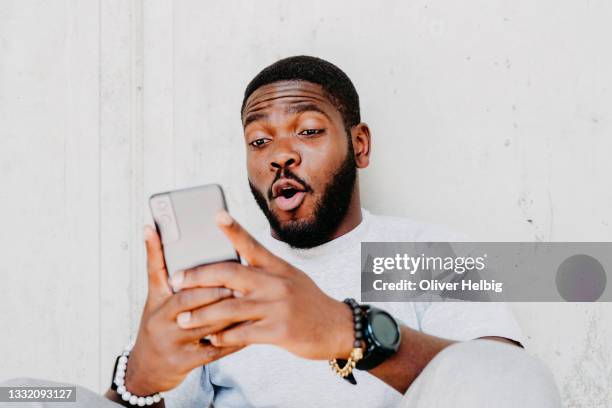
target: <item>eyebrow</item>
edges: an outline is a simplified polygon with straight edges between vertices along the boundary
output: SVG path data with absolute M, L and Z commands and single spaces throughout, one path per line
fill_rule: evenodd
M 290 105 L 285 111 L 285 113 L 290 114 L 297 114 L 309 111 L 312 111 L 320 113 L 330 119 L 328 114 L 318 105 L 313 103 L 299 103 L 294 105 Z
M 268 116 L 268 114 L 264 113 L 253 113 L 246 116 L 243 127 L 246 128 L 250 123 L 261 120 L 267 120 Z
M 322 114 L 331 120 L 330 116 L 319 106 L 313 103 L 300 103 L 288 106 L 285 110 L 285 114 L 297 114 L 305 112 L 317 112 Z M 267 120 L 269 116 L 267 113 L 260 112 L 256 112 L 248 115 L 245 119 L 243 127 L 244 125 L 245 129 L 250 123 L 261 120 Z

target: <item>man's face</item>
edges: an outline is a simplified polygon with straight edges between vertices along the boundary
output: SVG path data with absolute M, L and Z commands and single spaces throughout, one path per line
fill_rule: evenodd
M 248 99 L 242 116 L 247 153 L 247 167 L 250 186 L 256 201 L 268 219 L 273 230 L 280 239 L 295 247 L 305 248 L 315 246 L 327 241 L 345 216 L 354 188 L 356 176 L 356 166 L 352 147 L 339 110 L 332 103 L 319 85 L 303 81 L 281 81 L 260 87 Z

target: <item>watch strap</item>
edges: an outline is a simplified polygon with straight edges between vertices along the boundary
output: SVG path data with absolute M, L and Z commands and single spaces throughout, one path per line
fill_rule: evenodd
M 352 372 L 345 377 L 343 377 L 345 380 L 354 385 L 358 384 L 357 383 L 355 378 Z M 338 364 L 343 366 L 346 365 L 347 361 L 348 360 L 338 359 L 337 360 Z
M 372 349 L 370 352 L 365 355 L 363 359 L 358 362 L 357 363 L 355 368 L 362 370 L 371 370 L 379 365 L 393 354 L 388 354 L 376 349 Z
M 117 391 L 117 384 L 116 386 L 114 379 L 117 371 L 117 367 L 121 356 L 122 355 L 117 356 L 112 373 L 111 381 L 111 385 L 110 387 L 113 391 Z

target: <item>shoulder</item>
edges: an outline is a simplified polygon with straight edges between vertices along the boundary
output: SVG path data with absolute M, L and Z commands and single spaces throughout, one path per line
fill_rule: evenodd
M 363 215 L 369 216 L 370 230 L 371 234 L 379 241 L 434 242 L 454 242 L 467 241 L 467 235 L 438 224 L 419 221 L 407 217 L 403 217 L 372 214 L 367 212 Z

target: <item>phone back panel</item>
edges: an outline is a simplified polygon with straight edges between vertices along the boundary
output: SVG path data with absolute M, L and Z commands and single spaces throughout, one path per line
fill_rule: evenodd
M 237 253 L 229 240 L 217 226 L 215 222 L 215 216 L 218 211 L 226 208 L 225 200 L 221 186 L 214 184 L 201 186 L 167 192 L 153 195 L 150 199 L 151 210 L 157 229 L 161 236 L 167 269 L 170 276 L 176 271 L 187 269 L 206 264 L 223 261 L 240 261 Z

